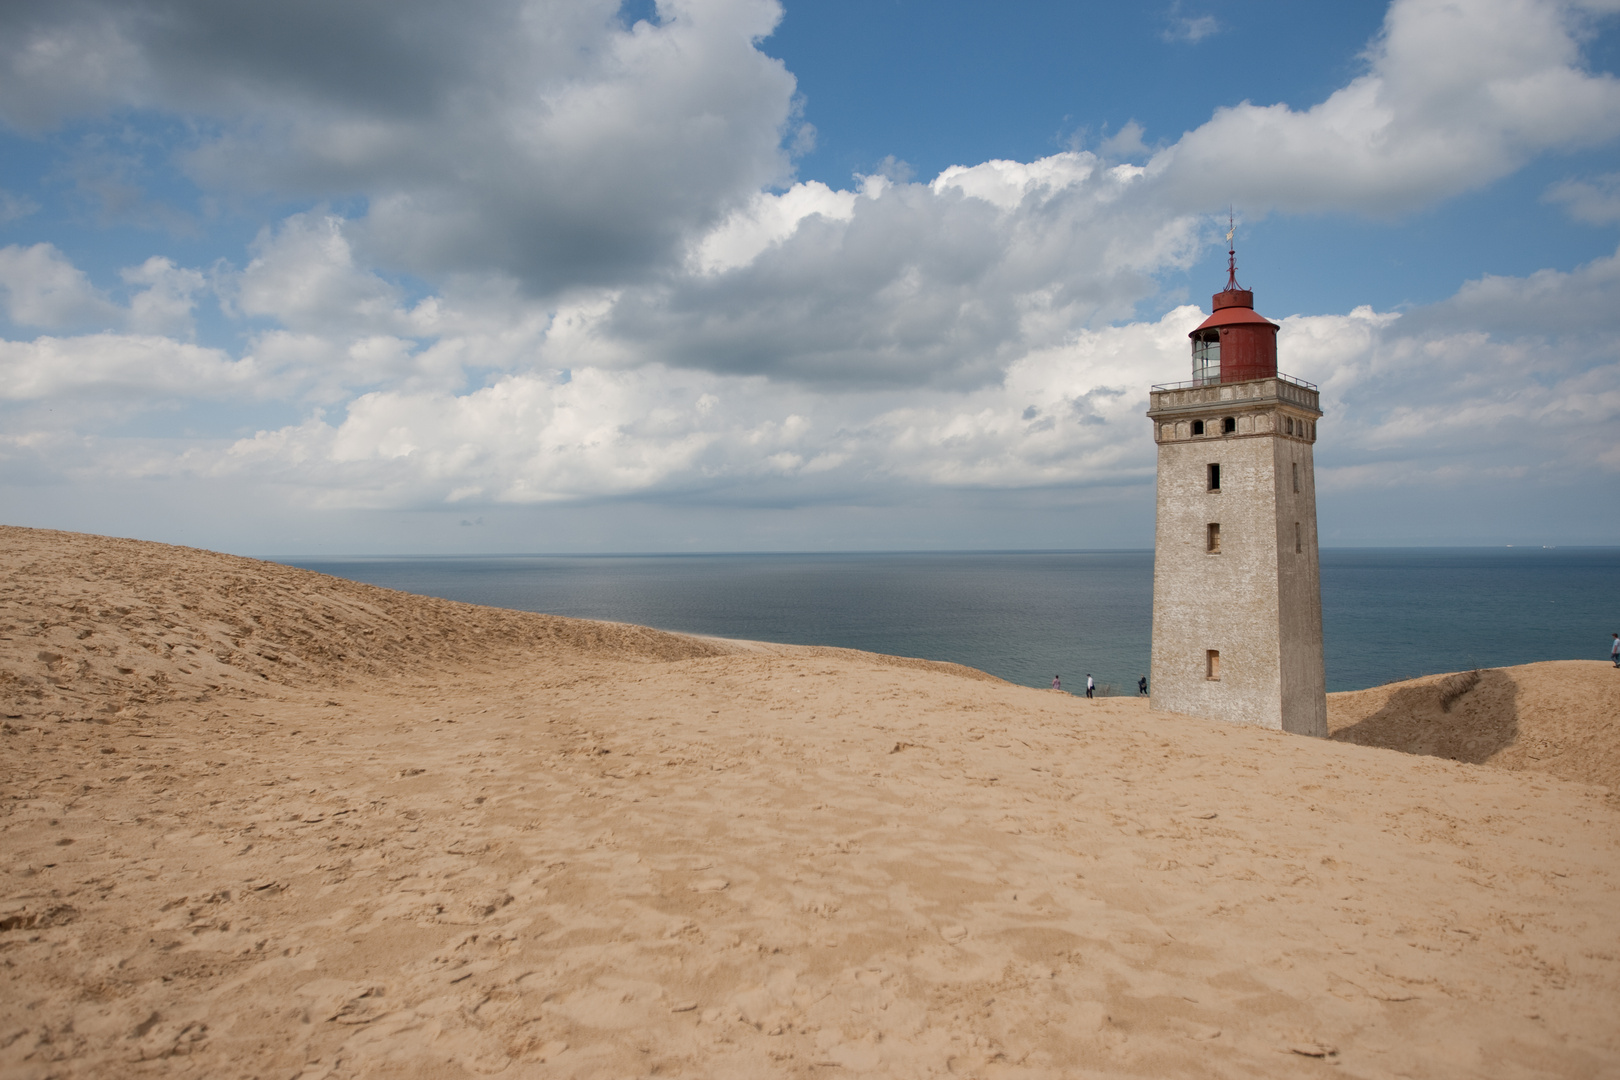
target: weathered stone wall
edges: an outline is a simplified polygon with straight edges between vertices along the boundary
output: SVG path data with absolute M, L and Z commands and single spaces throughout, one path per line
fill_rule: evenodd
M 1306 441 L 1284 437 L 1270 440 L 1274 448 L 1277 484 L 1278 615 L 1282 695 L 1281 726 L 1286 731 L 1326 738 L 1327 732 L 1320 582 L 1312 445 Z M 1292 473 L 1297 465 L 1300 491 L 1293 492 Z M 1296 523 L 1299 541 L 1296 551 Z
M 1271 439 L 1250 437 L 1164 443 L 1159 450 L 1151 686 L 1153 708 L 1280 728 L 1281 702 L 1274 456 Z M 1221 552 L 1207 552 L 1207 528 L 1212 522 L 1221 525 Z M 1207 490 L 1208 464 L 1221 464 L 1222 488 L 1217 492 Z M 1220 679 L 1207 678 L 1207 650 L 1219 651 Z
M 1159 448 L 1151 690 L 1153 707 L 1318 736 L 1327 735 L 1312 445 L 1319 415 L 1315 392 L 1276 379 L 1250 383 L 1154 393 L 1152 417 Z M 1220 552 L 1208 551 L 1209 525 L 1220 524 Z M 1209 490 L 1209 464 L 1221 465 L 1220 491 Z M 1219 652 L 1219 678 L 1208 677 L 1208 651 Z M 1222 433 L 1223 415 L 1234 417 L 1234 432 Z M 1205 435 L 1191 435 L 1192 421 L 1203 420 Z

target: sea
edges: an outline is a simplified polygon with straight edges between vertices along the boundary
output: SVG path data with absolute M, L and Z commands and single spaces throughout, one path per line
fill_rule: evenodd
M 792 644 L 828 645 L 966 664 L 1022 685 L 1081 687 L 1089 674 L 1106 693 L 1134 693 L 1151 655 L 1152 551 L 986 551 L 982 552 L 368 557 L 282 560 L 285 564 L 413 593 L 506 608 L 639 624 L 673 631 Z M 1620 548 L 1512 548 L 1325 549 L 1320 553 L 1327 690 L 1356 690 L 1425 674 L 1557 659 L 1607 659 L 1611 632 L 1620 631 Z

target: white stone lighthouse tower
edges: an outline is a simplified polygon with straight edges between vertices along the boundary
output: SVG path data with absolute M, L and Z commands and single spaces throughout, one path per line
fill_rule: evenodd
M 1213 314 L 1192 332 L 1193 380 L 1152 387 L 1150 411 L 1158 452 L 1151 675 L 1152 707 L 1320 737 L 1327 735 L 1313 457 L 1320 408 L 1317 386 L 1277 372 L 1276 326 L 1253 311 L 1253 292 L 1240 288 L 1235 277 L 1235 254 L 1229 250 L 1229 281 L 1213 298 Z

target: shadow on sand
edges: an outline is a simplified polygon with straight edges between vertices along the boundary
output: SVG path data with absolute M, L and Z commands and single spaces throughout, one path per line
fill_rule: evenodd
M 1334 740 L 1481 765 L 1514 742 L 1519 733 L 1517 685 L 1508 673 L 1495 668 L 1457 676 L 1423 679 L 1394 690 L 1379 710 L 1355 723 L 1331 732 Z

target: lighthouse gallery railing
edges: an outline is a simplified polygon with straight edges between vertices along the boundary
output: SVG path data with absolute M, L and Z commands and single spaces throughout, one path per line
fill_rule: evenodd
M 1219 375 L 1163 384 L 1154 384 L 1150 389 L 1155 392 L 1181 390 L 1209 386 L 1221 385 L 1221 379 Z M 1273 378 L 1315 392 L 1320 392 L 1317 384 L 1280 372 L 1274 375 L 1265 376 L 1261 379 L 1249 380 L 1245 381 L 1261 381 Z

